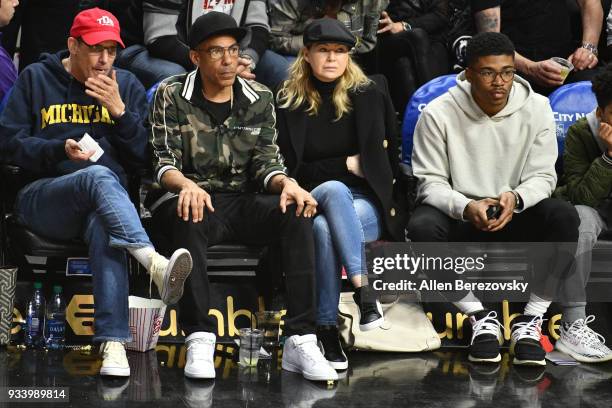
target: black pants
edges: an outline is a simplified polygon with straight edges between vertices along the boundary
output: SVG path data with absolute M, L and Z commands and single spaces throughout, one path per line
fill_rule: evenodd
M 155 211 L 153 222 L 163 230 L 171 241 L 174 248 L 187 248 L 191 253 L 194 263 L 192 272 L 185 285 L 185 292 L 179 304 L 180 308 L 179 322 L 186 335 L 199 331 L 216 332 L 217 325 L 209 315 L 210 301 L 210 288 L 207 272 L 207 247 L 225 242 L 236 242 L 255 245 L 266 245 L 279 243 L 281 251 L 281 264 L 285 277 L 288 303 L 284 331 L 288 335 L 300 335 L 314 333 L 316 309 L 314 249 L 312 227 L 312 219 L 295 216 L 295 205 L 288 207 L 284 215 L 279 208 L 279 195 L 241 193 L 218 193 L 212 195 L 214 213 L 207 212 L 203 222 L 195 223 L 178 218 L 176 210 L 177 198 L 165 203 Z
M 434 78 L 448 73 L 450 68 L 447 47 L 441 42 L 432 40 L 428 33 L 421 29 L 417 29 L 393 34 L 389 34 L 379 37 L 379 52 L 381 69 L 391 85 L 391 95 L 396 111 L 403 115 L 407 103 L 417 88 Z
M 471 223 L 453 219 L 432 206 L 422 204 L 416 208 L 408 224 L 408 237 L 414 242 L 533 242 L 572 243 L 563 247 L 563 252 L 553 245 L 542 247 L 547 253 L 539 253 L 532 259 L 534 270 L 537 275 L 532 291 L 545 299 L 558 298 L 561 281 L 567 278 L 569 273 L 574 273 L 572 268 L 578 237 L 579 217 L 573 205 L 563 200 L 549 198 L 522 212 L 514 214 L 512 219 L 502 230 L 495 232 L 486 232 L 476 229 Z M 460 294 L 455 293 L 455 298 Z

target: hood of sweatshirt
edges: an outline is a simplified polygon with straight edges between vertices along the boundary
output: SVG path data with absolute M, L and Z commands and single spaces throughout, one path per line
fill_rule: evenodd
M 534 92 L 528 82 L 516 74 L 509 95 L 508 102 L 504 108 L 494 116 L 490 117 L 480 108 L 474 99 L 471 92 L 471 85 L 465 76 L 465 70 L 457 75 L 457 86 L 450 89 L 449 92 L 456 103 L 464 112 L 470 118 L 477 121 L 484 120 L 489 118 L 495 121 L 500 120 L 520 110 L 528 101 L 532 96 Z

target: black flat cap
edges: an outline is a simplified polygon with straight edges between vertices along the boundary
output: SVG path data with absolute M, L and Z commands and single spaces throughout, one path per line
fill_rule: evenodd
M 238 27 L 236 21 L 230 16 L 224 13 L 212 11 L 197 18 L 191 27 L 189 34 L 189 45 L 191 49 L 196 49 L 200 43 L 211 37 L 221 35 L 228 35 L 234 37 L 238 43 L 246 36 L 246 30 Z
M 312 21 L 305 29 L 303 35 L 303 41 L 306 46 L 313 43 L 337 43 L 344 44 L 352 48 L 356 45 L 356 38 L 341 22 L 335 19 L 325 17 L 323 18 Z

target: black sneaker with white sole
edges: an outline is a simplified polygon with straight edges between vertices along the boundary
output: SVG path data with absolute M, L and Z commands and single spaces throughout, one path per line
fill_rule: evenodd
M 348 367 L 348 361 L 339 341 L 339 335 L 337 327 L 334 325 L 325 325 L 321 326 L 317 326 L 316 333 L 319 345 L 325 358 L 334 369 L 339 370 L 346 370 Z
M 354 293 L 353 298 L 358 307 L 360 315 L 359 327 L 361 331 L 367 331 L 375 329 L 381 326 L 384 322 L 383 312 L 382 307 L 373 290 L 370 286 L 363 286 L 359 288 L 356 288 Z
M 546 366 L 545 358 L 546 353 L 540 343 L 541 335 L 541 326 L 544 319 L 540 316 L 523 315 L 515 318 L 512 328 L 510 351 L 514 356 L 513 364 L 520 365 Z
M 497 319 L 497 313 L 494 311 L 483 310 L 469 317 L 472 325 L 472 335 L 468 359 L 473 362 L 480 363 L 496 363 L 501 361 L 500 347 L 503 343 L 503 339 L 501 331 L 501 324 Z

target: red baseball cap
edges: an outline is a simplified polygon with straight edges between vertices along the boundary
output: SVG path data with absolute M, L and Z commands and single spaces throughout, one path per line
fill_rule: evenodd
M 125 48 L 120 36 L 120 26 L 116 17 L 111 13 L 98 7 L 85 10 L 76 15 L 70 30 L 70 36 L 77 38 L 81 37 L 86 44 L 91 45 L 95 45 L 107 40 L 111 40 L 115 41 Z

